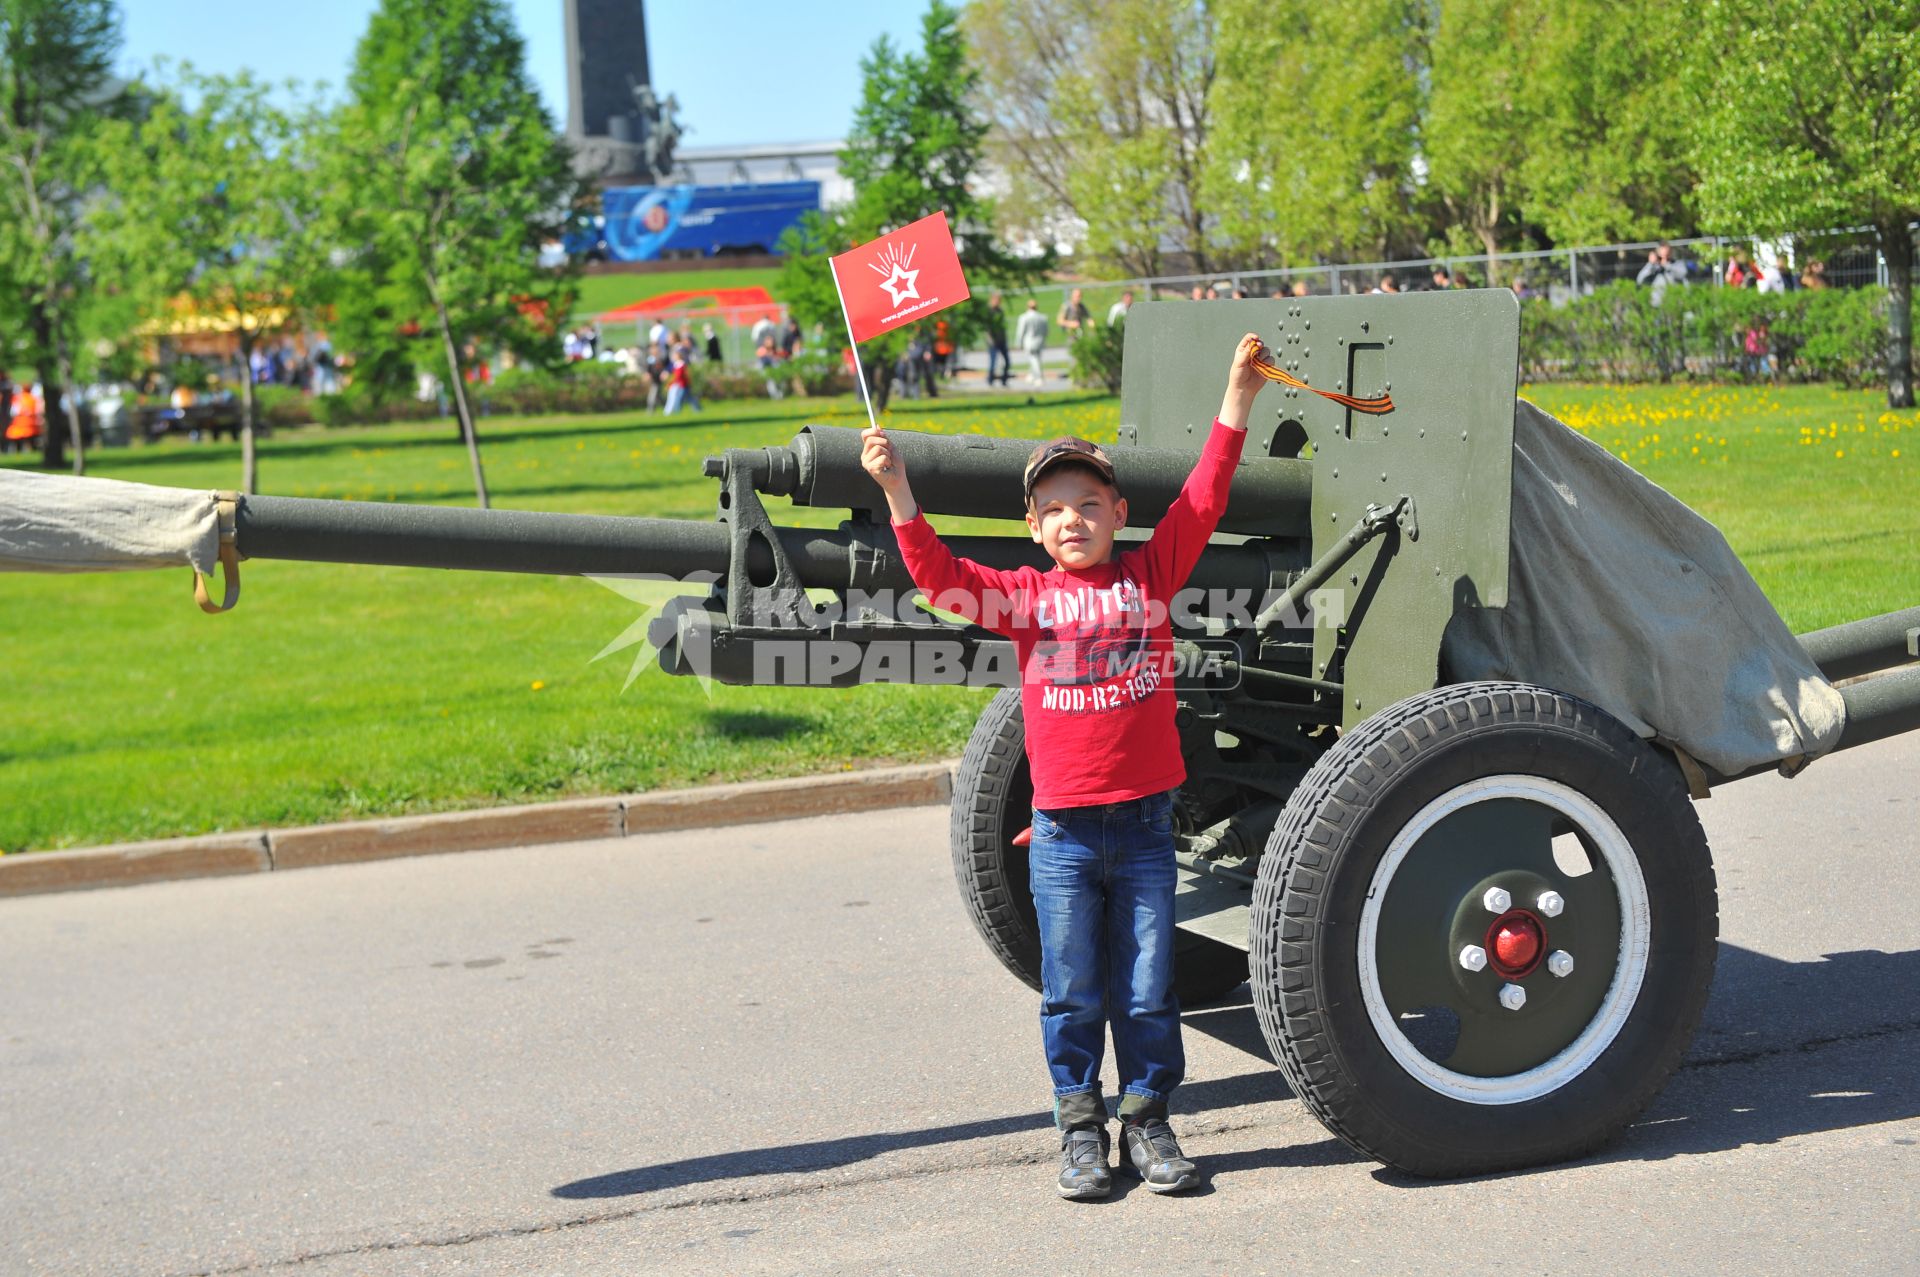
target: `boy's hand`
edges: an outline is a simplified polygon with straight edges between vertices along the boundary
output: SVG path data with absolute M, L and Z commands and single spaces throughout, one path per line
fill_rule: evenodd
M 1241 339 L 1236 348 L 1229 375 L 1229 389 L 1242 391 L 1249 396 L 1255 395 L 1266 384 L 1266 380 L 1251 366 L 1257 361 L 1264 359 L 1266 349 L 1262 340 L 1256 334 L 1248 333 Z
M 912 496 L 903 459 L 883 430 L 874 425 L 862 431 L 863 448 L 860 463 L 882 489 L 887 498 L 890 512 L 895 522 L 904 523 L 912 520 L 917 508 Z
M 1246 333 L 1237 345 L 1219 417 L 1222 424 L 1233 429 L 1244 430 L 1252 402 L 1268 381 L 1251 365 L 1265 356 L 1266 349 L 1262 340 L 1255 333 Z
M 904 464 L 891 441 L 882 429 L 872 426 L 862 431 L 863 449 L 861 460 L 862 466 L 885 491 L 906 483 Z

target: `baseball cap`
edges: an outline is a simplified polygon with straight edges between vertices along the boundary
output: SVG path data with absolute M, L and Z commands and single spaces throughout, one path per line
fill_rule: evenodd
M 1105 453 L 1095 444 L 1076 436 L 1066 436 L 1040 444 L 1029 454 L 1024 473 L 1024 496 L 1030 503 L 1034 486 L 1047 471 L 1067 462 L 1088 465 L 1098 472 L 1107 483 L 1117 486 L 1115 470 Z

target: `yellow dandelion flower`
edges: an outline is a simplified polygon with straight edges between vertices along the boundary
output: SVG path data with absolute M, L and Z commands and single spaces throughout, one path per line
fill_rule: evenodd
M 531 690 L 538 692 L 547 686 L 543 680 L 534 680 L 531 684 Z

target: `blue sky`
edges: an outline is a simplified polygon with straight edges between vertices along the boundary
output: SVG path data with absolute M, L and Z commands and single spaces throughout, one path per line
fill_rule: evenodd
M 921 3 L 901 0 L 655 0 L 646 6 L 652 79 L 661 92 L 677 94 L 689 146 L 828 140 L 844 136 L 859 91 L 858 59 L 882 32 L 904 47 L 917 48 Z M 121 60 L 128 69 L 146 67 L 158 56 L 190 61 L 202 71 L 230 73 L 246 68 L 270 80 L 299 79 L 341 85 L 374 0 L 121 0 L 125 40 Z M 565 125 L 566 91 L 562 0 L 508 0 L 528 45 L 529 69 L 557 125 Z

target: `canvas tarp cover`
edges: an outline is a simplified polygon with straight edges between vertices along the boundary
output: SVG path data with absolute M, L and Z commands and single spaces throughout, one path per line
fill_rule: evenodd
M 0 470 L 0 570 L 51 572 L 89 572 L 187 565 L 203 576 L 213 573 L 220 554 L 219 493 L 117 481 Z
M 1845 725 L 1845 707 L 1714 526 L 1590 440 L 1523 399 L 1516 407 L 1508 606 L 1497 609 L 1460 609 L 1443 641 L 1442 664 L 1449 680 L 1517 679 L 1580 696 L 1612 714 L 1639 734 L 1677 747 L 1724 775 L 1831 749 Z

